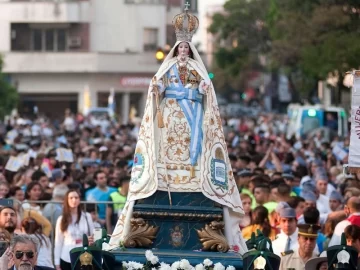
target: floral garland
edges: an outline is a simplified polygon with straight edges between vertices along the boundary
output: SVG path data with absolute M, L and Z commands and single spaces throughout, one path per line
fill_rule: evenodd
M 150 249 L 145 252 L 146 260 L 147 260 L 145 264 L 140 263 L 132 261 L 127 262 L 123 262 L 123 269 L 126 270 L 235 270 L 235 266 L 230 266 L 226 267 L 219 263 L 214 264 L 211 260 L 205 259 L 202 264 L 197 264 L 195 267 L 191 266 L 188 260 L 184 259 L 175 262 L 171 265 L 161 262 L 160 264 L 158 256 L 157 258 Z

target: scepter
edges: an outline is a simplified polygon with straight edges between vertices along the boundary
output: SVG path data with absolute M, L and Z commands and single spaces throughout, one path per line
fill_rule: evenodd
M 152 80 L 152 84 L 155 95 L 156 105 L 157 114 L 158 126 L 160 129 L 160 135 L 162 143 L 164 141 L 163 138 L 162 128 L 166 127 L 165 126 L 163 121 L 163 117 L 161 113 L 159 102 L 159 91 L 157 83 L 156 76 L 154 76 Z M 162 151 L 162 155 L 164 159 L 165 173 L 165 178 L 167 185 L 169 200 L 169 204 L 172 205 L 172 200 L 171 195 L 169 182 L 168 177 L 166 161 L 165 159 L 164 146 L 161 146 Z
M 156 76 L 154 76 L 152 80 L 152 85 L 155 95 L 156 105 L 157 113 L 158 127 L 160 128 L 164 128 L 165 124 L 164 126 L 163 117 L 160 109 L 159 102 L 159 91 L 157 83 Z

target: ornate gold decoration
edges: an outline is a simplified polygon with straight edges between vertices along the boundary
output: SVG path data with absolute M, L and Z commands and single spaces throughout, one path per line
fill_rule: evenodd
M 151 226 L 141 218 L 132 218 L 131 221 L 131 231 L 124 241 L 124 246 L 130 248 L 140 247 L 149 248 L 153 243 L 153 241 L 156 237 L 159 227 L 155 226 Z
M 198 230 L 197 231 L 200 241 L 201 242 L 203 246 L 203 250 L 207 251 L 211 250 L 215 250 L 219 252 L 226 252 L 229 250 L 229 246 L 225 237 L 222 231 L 224 228 L 224 222 L 214 221 L 213 221 L 209 224 L 205 225 L 205 228 Z
M 314 233 L 313 232 L 313 227 L 311 223 L 308 230 L 309 235 L 310 234 Z
M 80 255 L 80 264 L 83 266 L 92 265 L 92 262 L 93 258 L 92 254 L 88 252 L 85 252 Z
M 184 213 L 164 212 L 160 212 L 140 211 L 136 211 L 133 213 L 133 217 L 138 218 L 162 218 L 166 217 L 175 218 L 180 218 L 195 219 L 201 221 L 211 220 L 215 220 L 219 221 L 223 218 L 222 214 L 209 214 L 189 213 Z

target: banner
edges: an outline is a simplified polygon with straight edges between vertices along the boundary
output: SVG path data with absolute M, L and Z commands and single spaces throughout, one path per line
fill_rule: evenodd
M 352 93 L 351 110 L 351 130 L 350 139 L 349 156 L 348 163 L 349 167 L 349 171 L 353 173 L 360 171 L 360 71 L 352 71 L 353 79 Z
M 57 160 L 61 162 L 66 162 L 70 163 L 74 162 L 73 154 L 71 149 L 59 148 L 57 149 L 56 150 L 56 155 L 57 153 L 56 160 Z
M 18 157 L 11 156 L 8 161 L 6 165 L 5 169 L 9 171 L 16 172 L 24 165 L 23 163 L 23 159 Z

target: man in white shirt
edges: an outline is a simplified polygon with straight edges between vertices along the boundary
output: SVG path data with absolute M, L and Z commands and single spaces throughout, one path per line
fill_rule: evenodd
M 315 195 L 317 200 L 316 201 L 316 207 L 319 211 L 321 216 L 323 214 L 328 215 L 331 211 L 329 203 L 329 198 L 319 192 L 316 187 L 314 182 L 312 181 L 308 181 L 304 183 L 302 188 L 303 192 L 313 192 Z
M 336 245 L 340 245 L 341 243 L 341 236 L 347 226 L 352 225 L 356 225 L 360 226 L 360 198 L 358 197 L 352 196 L 354 197 L 349 198 L 344 208 L 345 213 L 348 218 L 338 223 L 335 228 L 334 233 L 330 241 L 328 246 L 330 247 Z
M 280 225 L 281 233 L 277 235 L 277 237 L 272 243 L 273 251 L 276 255 L 280 256 L 288 251 L 298 248 L 298 231 L 297 226 L 296 213 L 294 209 L 288 206 L 279 210 L 278 215 L 279 213 L 279 221 Z

